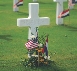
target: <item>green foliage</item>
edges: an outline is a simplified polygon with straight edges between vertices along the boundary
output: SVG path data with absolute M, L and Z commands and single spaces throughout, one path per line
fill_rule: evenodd
M 26 68 L 27 69 L 31 69 L 29 70 L 34 69 L 36 70 L 44 67 L 45 68 L 46 67 L 49 71 L 51 69 L 48 69 L 50 66 L 51 68 L 51 66 L 54 62 L 50 60 L 48 60 L 44 58 L 44 61 L 42 63 L 41 61 L 38 67 L 38 58 L 36 57 L 32 57 L 28 59 L 25 59 L 22 63 Z
M 49 55 L 51 56 L 51 60 L 55 61 L 54 62 L 54 64 L 52 61 L 51 66 L 52 67 L 42 67 L 35 69 L 31 69 L 31 71 L 48 71 L 46 70 L 51 71 L 77 71 L 77 19 L 76 21 L 77 17 L 77 5 L 74 6 L 76 7 L 72 10 L 70 10 L 70 16 L 65 18 L 64 19 L 64 25 L 59 25 L 59 26 L 55 24 L 56 18 L 55 19 L 56 9 L 56 3 L 51 0 L 38 0 L 40 7 L 39 11 L 39 15 L 40 17 L 44 17 L 46 16 L 50 18 L 50 25 L 48 26 L 40 26 L 39 29 L 39 36 L 43 34 L 44 33 L 49 34 L 49 40 L 48 47 L 49 45 L 48 51 L 49 49 Z M 22 61 L 27 58 L 27 49 L 26 49 L 24 44 L 26 43 L 28 34 L 28 27 L 18 27 L 17 24 L 17 18 L 21 18 L 28 17 L 28 3 L 32 2 L 32 0 L 24 0 L 24 5 L 20 7 L 19 12 L 13 12 L 12 8 L 13 4 L 13 1 L 11 0 L 0 0 L 0 70 L 3 71 L 30 71 L 29 67 L 27 70 L 24 66 L 23 67 Z M 68 7 L 67 2 L 64 2 L 64 9 L 67 9 Z

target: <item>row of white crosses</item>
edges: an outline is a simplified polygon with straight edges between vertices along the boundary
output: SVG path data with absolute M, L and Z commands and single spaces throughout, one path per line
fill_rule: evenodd
M 17 26 L 21 27 L 28 26 L 29 27 L 28 38 L 29 40 L 30 38 L 30 37 L 32 34 L 36 36 L 34 37 L 37 37 L 36 30 L 38 29 L 36 28 L 42 25 L 49 25 L 50 21 L 51 20 L 47 17 L 40 17 L 38 16 L 39 12 L 39 4 L 37 3 L 29 3 L 29 17 L 27 18 L 18 18 L 17 21 Z M 56 25 L 63 24 L 63 18 L 58 18 L 58 16 L 63 10 L 63 2 L 67 0 L 55 0 L 53 1 L 57 2 L 57 6 L 56 19 L 56 24 L 58 24 Z
M 52 1 L 57 2 L 56 13 L 56 24 L 59 25 L 63 24 L 63 18 L 58 18 L 58 16 L 63 10 L 63 2 L 68 1 L 66 0 L 54 0 Z M 18 11 L 20 9 L 17 7 L 12 9 L 14 10 L 12 11 Z M 19 0 L 14 0 L 13 4 L 17 3 L 18 1 Z M 35 2 L 38 0 L 33 0 Z M 30 17 L 30 16 L 29 15 L 29 17 Z M 29 29 L 30 31 L 30 28 Z
M 50 18 L 46 17 L 40 17 L 38 16 L 39 12 L 39 3 L 29 3 L 29 17 L 27 18 L 18 18 L 17 21 L 17 26 L 21 27 L 28 26 L 29 28 L 29 33 L 28 31 L 29 35 L 28 33 L 28 39 L 30 39 L 30 37 L 32 34 L 36 37 L 37 37 L 36 30 L 38 29 L 36 28 L 42 25 L 49 25 L 50 21 Z

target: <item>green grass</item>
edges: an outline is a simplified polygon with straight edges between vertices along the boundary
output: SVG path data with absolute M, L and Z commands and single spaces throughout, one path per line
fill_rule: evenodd
M 70 10 L 70 17 L 68 17 L 64 18 L 64 25 L 60 26 L 56 25 L 55 22 L 56 18 L 55 20 L 56 7 L 56 3 L 53 2 L 53 0 L 38 0 L 40 6 L 38 7 L 40 8 L 39 11 L 39 16 L 42 17 L 49 17 L 51 21 L 50 20 L 50 25 L 48 26 L 43 26 L 39 27 L 39 36 L 43 35 L 43 32 L 47 34 L 49 34 L 49 55 L 51 55 L 51 60 L 52 60 L 55 62 L 51 64 L 51 67 L 46 67 L 48 68 L 44 67 L 35 69 L 26 69 L 21 62 L 26 58 L 27 58 L 27 51 L 24 45 L 27 40 L 28 32 L 28 27 L 17 27 L 17 18 L 29 17 L 28 16 L 28 3 L 32 2 L 32 0 L 24 0 L 24 4 L 21 8 L 20 6 L 20 11 L 18 12 L 13 12 L 12 9 L 13 3 L 12 5 L 12 0 L 1 0 L 0 3 L 0 71 L 48 71 L 46 70 L 51 71 L 77 71 L 77 9 L 77 5 L 76 4 L 74 10 Z M 64 5 L 64 9 L 67 9 L 67 2 L 65 2 Z

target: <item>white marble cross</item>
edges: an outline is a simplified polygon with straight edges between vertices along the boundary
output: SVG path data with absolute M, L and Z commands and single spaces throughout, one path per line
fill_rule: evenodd
M 68 8 L 70 9 L 74 9 L 74 5 L 76 5 L 72 3 L 72 0 L 68 0 Z M 75 1 L 76 1 L 77 0 L 75 0 Z
M 16 6 L 15 8 L 14 5 L 20 0 L 13 0 L 13 11 L 15 12 L 19 11 L 19 7 Z
M 58 18 L 59 14 L 63 11 L 63 2 L 68 1 L 66 0 L 54 0 L 52 1 L 57 2 L 56 13 L 56 24 L 59 25 L 63 24 L 63 18 Z
M 40 17 L 38 16 L 39 12 L 39 3 L 29 3 L 29 17 L 27 18 L 18 18 L 17 21 L 17 26 L 22 27 L 29 26 L 29 30 L 28 34 L 29 32 L 28 39 L 30 39 L 31 33 L 36 36 L 34 37 L 37 37 L 36 31 L 37 29 L 36 28 L 42 25 L 49 25 L 50 22 L 50 18 L 46 17 Z

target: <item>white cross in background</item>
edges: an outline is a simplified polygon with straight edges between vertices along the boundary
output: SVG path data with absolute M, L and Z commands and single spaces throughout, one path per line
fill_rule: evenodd
M 58 18 L 59 14 L 63 11 L 63 2 L 68 0 L 54 0 L 52 1 L 57 2 L 56 13 L 56 24 L 59 25 L 63 24 L 63 18 Z
M 17 26 L 21 27 L 28 26 L 29 26 L 29 33 L 28 31 L 29 35 L 28 33 L 28 39 L 30 39 L 31 33 L 36 36 L 34 37 L 37 37 L 36 31 L 37 27 L 38 27 L 42 25 L 49 25 L 50 22 L 50 18 L 46 17 L 40 17 L 38 16 L 39 12 L 39 3 L 29 3 L 29 17 L 27 18 L 18 18 L 17 21 Z
M 16 6 L 15 8 L 14 5 L 20 0 L 13 0 L 13 11 L 17 12 L 18 10 L 19 12 L 19 7 Z

